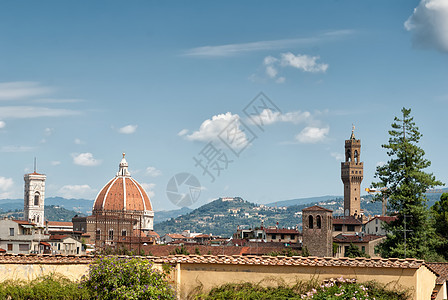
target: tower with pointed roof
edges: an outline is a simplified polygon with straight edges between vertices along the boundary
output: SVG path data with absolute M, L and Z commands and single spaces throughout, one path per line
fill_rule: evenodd
M 39 227 L 44 227 L 45 222 L 44 217 L 45 184 L 46 175 L 37 173 L 35 169 L 33 173 L 25 174 L 24 177 L 25 184 L 24 189 L 24 214 L 25 220 L 34 223 Z
M 363 179 L 363 162 L 360 161 L 361 147 L 361 140 L 355 138 L 354 131 L 354 126 L 349 140 L 345 140 L 345 161 L 341 163 L 341 177 L 344 187 L 344 216 L 350 216 L 359 217 L 361 216 L 360 195 L 360 186 Z

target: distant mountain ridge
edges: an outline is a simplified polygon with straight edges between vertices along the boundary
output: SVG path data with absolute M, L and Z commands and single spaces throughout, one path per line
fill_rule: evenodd
M 318 202 L 330 200 L 331 199 L 340 198 L 343 196 L 335 196 L 328 195 L 326 196 L 313 197 L 303 198 L 299 198 L 295 199 L 278 201 L 270 203 L 264 204 L 267 206 L 273 207 L 286 206 L 286 207 L 296 205 L 300 205 Z

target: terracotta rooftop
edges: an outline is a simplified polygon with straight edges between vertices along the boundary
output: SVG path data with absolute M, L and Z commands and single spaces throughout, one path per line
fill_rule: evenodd
M 158 263 L 164 263 L 175 264 L 173 263 L 198 264 L 255 265 L 288 266 L 330 267 L 358 267 L 381 268 L 392 268 L 417 269 L 426 264 L 423 260 L 411 259 L 412 258 L 404 259 L 392 258 L 388 259 L 376 258 L 344 258 L 322 257 L 307 257 L 295 256 L 291 257 L 279 256 L 260 256 L 250 255 L 246 256 L 236 255 L 229 256 L 225 255 L 187 255 L 171 255 L 162 257 L 146 256 L 148 260 Z M 14 264 L 18 263 L 29 264 L 35 263 L 40 264 L 56 264 L 64 263 L 87 264 L 92 262 L 95 257 L 90 255 L 81 255 L 77 256 L 73 255 L 28 255 L 4 254 L 0 256 L 0 263 L 5 264 L 11 263 Z
M 295 229 L 275 228 L 277 229 L 266 229 L 265 232 L 271 234 L 299 234 L 299 231 Z
M 73 227 L 73 223 L 71 222 L 65 222 L 53 221 L 49 221 L 46 223 L 50 226 L 68 226 Z
M 438 275 L 436 282 L 437 284 L 441 284 L 445 283 L 448 279 L 448 263 L 430 263 L 428 262 L 424 264 L 432 271 Z
M 333 217 L 333 224 L 351 225 L 362 225 L 362 222 L 358 219 L 355 218 L 351 216 L 347 216 L 345 217 Z
M 19 224 L 24 225 L 31 225 L 35 226 L 37 225 L 28 221 L 22 220 L 11 220 Z
M 387 223 L 389 223 L 397 219 L 397 217 L 395 216 L 377 216 L 373 218 L 366 223 L 368 223 L 374 221 L 376 219 L 378 219 Z
M 151 237 L 160 238 L 159 234 L 157 232 L 153 231 L 149 231 L 147 235 L 149 237 Z
M 315 205 L 313 206 L 302 209 L 302 211 L 322 211 L 333 212 L 332 210 L 324 208 L 320 206 Z
M 339 234 L 333 238 L 333 241 L 339 243 L 363 243 L 368 242 L 385 237 L 386 236 L 380 235 L 351 235 Z
M 0 248 L 0 253 L 5 253 L 7 251 L 4 249 Z
M 68 235 L 64 235 L 56 234 L 57 235 L 52 235 L 50 236 L 50 240 L 60 240 L 65 238 L 69 236 Z
M 179 234 L 173 233 L 175 234 L 166 234 L 166 236 L 168 236 L 172 238 L 173 239 L 187 239 L 186 237 L 180 234 Z

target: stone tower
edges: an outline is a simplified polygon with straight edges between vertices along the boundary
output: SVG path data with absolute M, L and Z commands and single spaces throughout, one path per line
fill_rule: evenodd
M 45 222 L 44 217 L 45 184 L 46 175 L 37 173 L 35 170 L 33 173 L 27 174 L 24 175 L 25 186 L 24 189 L 24 214 L 25 220 L 34 223 L 39 227 L 44 227 Z
M 341 176 L 344 186 L 344 216 L 352 216 L 359 217 L 361 216 L 360 199 L 360 186 L 363 179 L 363 162 L 360 161 L 361 145 L 361 141 L 355 138 L 354 131 L 354 126 L 349 140 L 345 140 L 345 162 L 341 162 Z
M 316 206 L 309 207 L 302 210 L 302 224 L 303 246 L 307 248 L 311 256 L 328 257 L 333 257 L 333 244 L 332 229 L 333 225 L 332 210 L 331 210 L 315 205 Z

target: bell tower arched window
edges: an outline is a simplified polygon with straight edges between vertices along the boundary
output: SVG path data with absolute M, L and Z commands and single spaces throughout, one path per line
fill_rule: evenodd
M 321 222 L 322 224 L 321 220 L 321 216 L 319 215 L 318 215 L 316 217 L 316 225 L 318 229 L 321 229 Z
M 313 227 L 313 216 L 310 215 L 309 218 L 309 228 L 312 229 Z
M 34 205 L 37 205 L 35 206 L 39 205 L 40 195 L 37 191 L 34 196 Z

